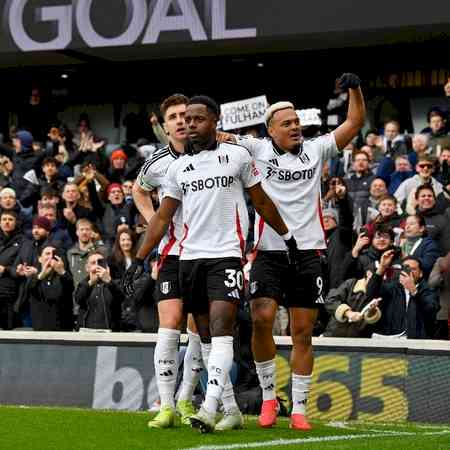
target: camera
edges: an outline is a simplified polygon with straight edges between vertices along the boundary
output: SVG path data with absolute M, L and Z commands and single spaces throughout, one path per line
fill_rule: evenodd
M 410 267 L 408 266 L 403 265 L 402 268 L 402 272 L 406 273 L 406 274 L 410 275 L 412 271 Z

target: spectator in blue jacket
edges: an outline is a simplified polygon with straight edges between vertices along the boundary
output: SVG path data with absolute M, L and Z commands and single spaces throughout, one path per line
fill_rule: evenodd
M 390 178 L 388 190 L 389 194 L 393 195 L 401 184 L 405 180 L 412 177 L 415 173 L 407 156 L 405 155 L 401 155 L 396 157 L 395 162 L 395 170 L 391 173 Z

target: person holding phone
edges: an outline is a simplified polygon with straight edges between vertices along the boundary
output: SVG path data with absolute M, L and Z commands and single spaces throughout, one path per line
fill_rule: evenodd
M 101 251 L 94 250 L 89 255 L 87 260 L 86 269 L 88 276 L 78 286 L 75 295 L 75 301 L 80 307 L 79 317 L 80 331 L 84 329 L 108 331 L 120 331 L 121 309 L 121 305 L 125 298 L 124 294 L 118 282 L 112 280 L 110 270 L 105 256 Z
M 414 339 L 427 339 L 433 337 L 437 313 L 440 307 L 437 292 L 429 287 L 423 276 L 423 268 L 421 260 L 413 256 L 408 256 L 402 260 L 402 269 L 397 280 L 384 280 L 385 273 L 391 265 L 394 257 L 395 251 L 391 249 L 383 253 L 378 268 L 368 283 L 367 291 L 370 298 L 379 298 L 383 300 L 379 305 L 382 315 L 376 327 L 377 336 Z
M 73 327 L 72 314 L 72 299 L 71 295 L 74 289 L 73 280 L 69 271 L 66 271 L 66 265 L 63 258 L 57 254 L 56 245 L 46 245 L 42 249 L 39 256 L 37 267 L 33 266 L 27 266 L 28 275 L 27 278 L 32 324 L 34 331 L 72 331 Z

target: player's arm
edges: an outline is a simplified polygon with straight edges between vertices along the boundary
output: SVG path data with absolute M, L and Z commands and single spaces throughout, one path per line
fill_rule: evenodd
M 346 73 L 340 78 L 339 83 L 342 90 L 344 91 L 348 90 L 349 96 L 349 102 L 347 115 L 346 119 L 334 132 L 337 148 L 340 150 L 344 149 L 353 138 L 355 138 L 365 123 L 366 112 L 364 98 L 360 87 L 361 81 L 357 75 L 350 73 Z
M 143 189 L 137 182 L 134 183 L 132 193 L 134 202 L 137 208 L 144 218 L 148 224 L 155 213 L 151 197 L 150 191 Z
M 247 189 L 253 205 L 255 209 L 268 225 L 270 225 L 281 237 L 289 233 L 289 231 L 284 221 L 280 215 L 276 207 L 271 199 L 262 188 L 261 183 L 259 183 Z
M 180 201 L 170 197 L 165 197 L 162 201 L 160 206 L 156 212 L 153 215 L 150 221 L 145 234 L 143 243 L 138 250 L 136 255 L 136 259 L 142 261 L 149 255 L 152 250 L 159 243 L 166 232 L 173 217 L 180 204 Z

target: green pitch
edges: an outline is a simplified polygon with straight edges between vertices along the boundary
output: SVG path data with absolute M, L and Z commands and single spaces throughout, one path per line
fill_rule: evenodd
M 1 407 L 0 412 L 0 450 L 142 450 L 191 449 L 206 450 L 269 449 L 290 450 L 299 448 L 325 450 L 335 449 L 382 450 L 390 449 L 395 450 L 450 450 L 450 426 L 406 424 L 373 424 L 357 422 L 337 423 L 314 423 L 314 431 L 307 433 L 302 433 L 288 429 L 288 422 L 286 418 L 280 418 L 276 429 L 260 430 L 256 425 L 254 417 L 247 417 L 245 430 L 203 435 L 187 427 L 179 426 L 169 430 L 154 430 L 146 427 L 149 415 L 144 413 L 104 412 L 88 410 L 40 408 Z

